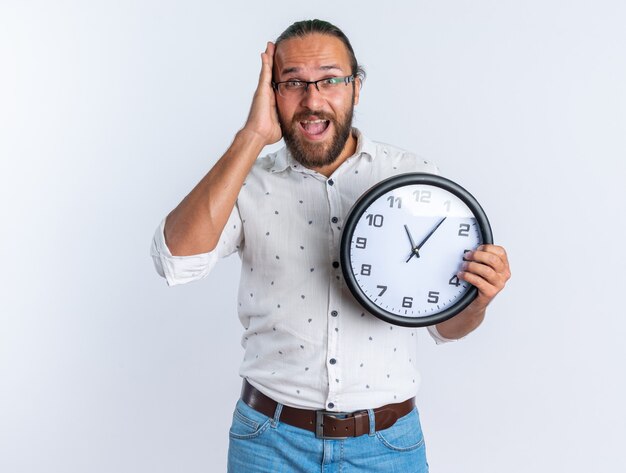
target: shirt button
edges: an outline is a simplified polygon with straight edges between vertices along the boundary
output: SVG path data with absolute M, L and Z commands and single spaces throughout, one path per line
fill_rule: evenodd
M 339 268 L 340 264 L 339 266 L 339 262 L 335 261 L 332 264 L 333 268 Z
M 331 221 L 333 222 L 331 223 L 336 223 L 338 222 L 338 218 L 336 217 L 332 217 Z
M 336 310 L 334 310 L 331 312 L 331 316 L 336 317 L 337 317 L 338 313 Z
M 329 402 L 327 405 L 328 408 L 330 409 L 334 408 L 335 405 L 333 404 L 335 403 Z
M 329 186 L 330 184 L 330 186 L 334 185 L 334 181 L 331 179 L 330 178 L 327 182 Z
M 330 364 L 334 365 L 335 363 L 336 365 L 336 359 L 332 358 L 329 360 Z

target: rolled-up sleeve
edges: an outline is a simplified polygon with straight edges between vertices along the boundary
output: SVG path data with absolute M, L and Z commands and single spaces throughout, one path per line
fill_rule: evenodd
M 166 244 L 164 230 L 166 219 L 164 218 L 156 230 L 153 237 L 150 251 L 157 273 L 164 278 L 169 286 L 183 284 L 206 277 L 219 259 L 232 254 L 240 248 L 243 242 L 243 236 L 242 225 L 237 206 L 235 206 L 215 248 L 210 252 L 186 256 L 173 256 Z

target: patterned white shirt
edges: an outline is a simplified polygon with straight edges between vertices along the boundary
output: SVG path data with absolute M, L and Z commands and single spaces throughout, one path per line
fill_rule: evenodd
M 244 328 L 242 342 L 245 352 L 239 373 L 255 387 L 278 402 L 294 407 L 338 411 L 352 411 L 377 407 L 414 397 L 421 381 L 416 367 L 417 329 L 395 326 L 374 317 L 357 303 L 346 286 L 339 263 L 339 249 L 343 224 L 353 203 L 371 186 L 392 175 L 409 172 L 438 173 L 436 166 L 413 154 L 389 145 L 370 141 L 354 128 L 358 140 L 356 153 L 350 157 L 328 178 L 297 163 L 286 148 L 258 159 L 246 179 L 216 248 L 208 253 L 189 256 L 172 256 L 164 241 L 165 218 L 155 232 L 151 252 L 158 272 L 171 285 L 186 283 L 206 276 L 220 258 L 238 252 L 242 262 L 238 301 L 239 318 Z M 441 336 L 433 326 L 427 329 L 437 343 L 449 341 Z

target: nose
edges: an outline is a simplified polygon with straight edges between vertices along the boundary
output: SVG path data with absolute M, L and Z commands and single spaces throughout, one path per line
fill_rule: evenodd
M 317 110 L 324 100 L 323 96 L 318 89 L 316 84 L 306 84 L 308 85 L 302 95 L 301 101 L 301 105 L 308 108 L 312 110 Z

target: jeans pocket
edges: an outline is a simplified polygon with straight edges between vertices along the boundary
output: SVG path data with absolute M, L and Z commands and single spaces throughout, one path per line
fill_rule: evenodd
M 378 439 L 385 447 L 395 451 L 410 451 L 424 446 L 424 439 L 417 409 L 416 409 L 401 418 L 391 427 L 375 433 Z
M 256 411 L 240 400 L 237 403 L 233 416 L 231 427 L 229 433 L 230 437 L 236 439 L 251 439 L 256 438 L 262 434 L 270 425 L 272 419 Z

